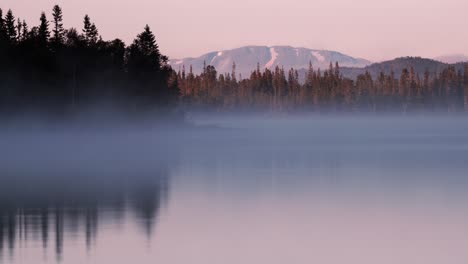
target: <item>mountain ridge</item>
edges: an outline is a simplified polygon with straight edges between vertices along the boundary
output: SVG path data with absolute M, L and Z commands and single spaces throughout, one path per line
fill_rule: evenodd
M 219 74 L 231 73 L 234 62 L 236 65 L 236 77 L 249 78 L 251 73 L 259 66 L 261 70 L 268 69 L 273 70 L 277 66 L 282 67 L 286 70 L 293 68 L 298 70 L 300 80 L 304 82 L 310 61 L 315 70 L 320 69 L 324 70 L 329 68 L 329 64 L 338 62 L 340 66 L 340 71 L 344 78 L 356 79 L 358 75 L 369 72 L 374 79 L 382 72 L 389 74 L 393 71 L 395 78 L 399 78 L 403 69 L 408 69 L 413 68 L 416 74 L 423 76 L 426 70 L 432 75 L 440 73 L 444 69 L 452 65 L 458 70 L 463 70 L 464 62 L 448 63 L 436 59 L 406 56 L 384 61 L 371 63 L 370 61 L 364 59 L 352 57 L 337 51 L 321 50 L 288 46 L 261 46 L 251 45 L 229 50 L 217 51 L 210 52 L 198 57 L 194 57 L 170 60 L 170 65 L 176 70 L 182 70 L 183 65 L 187 73 L 191 65 L 194 74 L 200 74 L 203 70 L 204 64 L 214 66 Z
M 219 73 L 230 73 L 234 62 L 236 65 L 236 73 L 240 74 L 244 77 L 249 77 L 252 71 L 257 68 L 257 63 L 263 71 L 264 68 L 273 69 L 277 66 L 284 67 L 285 69 L 294 68 L 299 69 L 308 67 L 310 61 L 314 68 L 328 69 L 330 63 L 338 62 L 341 66 L 348 67 L 363 67 L 371 64 L 371 62 L 365 59 L 352 57 L 340 52 L 328 50 L 322 50 L 288 46 L 258 46 L 252 45 L 233 49 L 209 52 L 198 57 L 192 57 L 181 59 L 173 59 L 168 62 L 175 70 L 185 67 L 187 72 L 190 65 L 195 74 L 201 73 L 203 69 L 203 65 L 211 65 L 215 67 Z

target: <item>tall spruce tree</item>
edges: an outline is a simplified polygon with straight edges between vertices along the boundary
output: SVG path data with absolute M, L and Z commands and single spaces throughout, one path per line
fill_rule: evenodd
M 0 31 L 3 31 L 4 29 L 4 22 L 3 15 L 3 11 L 0 7 Z
M 87 38 L 90 30 L 91 24 L 90 17 L 86 14 L 84 18 L 84 23 L 83 21 L 84 25 L 83 32 L 86 38 L 86 40 L 88 40 Z
M 167 105 L 168 102 L 173 102 L 173 95 L 175 95 L 168 87 L 168 79 L 170 78 L 172 69 L 165 67 L 167 63 L 167 57 L 163 56 L 160 52 L 153 33 L 148 25 L 146 25 L 143 32 L 139 34 L 132 44 L 127 48 L 127 69 L 130 79 L 130 81 L 136 84 L 134 91 L 138 97 L 145 98 L 146 103 L 151 98 L 152 104 Z
M 91 19 L 90 19 L 89 15 L 85 15 L 83 23 L 84 23 L 83 32 L 85 37 L 85 41 L 89 44 L 88 45 L 97 43 L 99 35 L 98 32 L 96 25 L 93 23 L 91 23 Z
M 59 5 L 55 5 L 53 8 L 53 26 L 54 26 L 53 30 L 52 43 L 56 46 L 62 45 L 64 42 L 64 34 L 63 19 L 63 15 L 61 7 Z
M 22 36 L 23 30 L 23 24 L 20 18 L 18 18 L 17 21 L 17 41 L 21 41 L 23 38 L 23 34 Z
M 153 71 L 159 71 L 163 65 L 167 62 L 167 58 L 160 53 L 159 48 L 156 42 L 155 37 L 148 25 L 146 25 L 143 32 L 139 34 L 132 44 L 129 48 L 129 62 L 132 67 L 136 66 L 145 68 L 146 70 Z
M 16 42 L 17 38 L 17 32 L 15 24 L 15 18 L 11 9 L 9 9 L 5 17 L 5 25 L 6 33 L 7 37 L 11 43 L 12 43 Z
M 38 30 L 38 35 L 39 41 L 42 46 L 46 46 L 48 42 L 50 36 L 49 27 L 49 23 L 44 12 L 42 12 L 40 18 L 40 24 Z
M 23 40 L 24 40 L 28 39 L 29 33 L 29 28 L 25 20 L 23 20 L 22 27 L 22 36 Z
M 5 42 L 7 37 L 6 33 L 5 22 L 3 18 L 3 11 L 0 7 L 0 45 L 4 42 Z
M 89 37 L 91 43 L 94 44 L 98 42 L 99 35 L 98 32 L 96 25 L 93 23 L 92 23 L 90 28 Z

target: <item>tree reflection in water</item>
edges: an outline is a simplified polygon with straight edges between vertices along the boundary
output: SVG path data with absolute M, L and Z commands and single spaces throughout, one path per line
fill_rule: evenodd
M 112 211 L 112 220 L 122 220 L 126 210 L 133 211 L 137 221 L 149 238 L 156 222 L 162 206 L 167 205 L 169 185 L 169 170 L 166 163 L 140 175 L 76 175 L 32 174 L 0 174 L 0 257 L 6 254 L 13 258 L 15 247 L 29 240 L 39 241 L 45 250 L 54 245 L 57 259 L 61 260 L 63 253 L 63 246 L 68 233 L 83 233 L 88 250 L 92 247 L 99 230 L 98 226 L 101 221 L 105 221 L 110 216 L 106 216 L 101 212 Z

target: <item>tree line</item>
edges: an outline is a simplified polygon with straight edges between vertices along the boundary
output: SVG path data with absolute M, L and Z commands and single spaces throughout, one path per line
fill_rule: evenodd
M 15 17 L 11 9 L 4 14 L 0 11 L 0 110 L 4 112 L 19 110 L 42 110 L 62 113 L 70 110 L 82 108 L 105 101 L 129 109 L 162 109 L 173 108 L 179 98 L 179 90 L 174 78 L 175 73 L 167 63 L 168 58 L 161 54 L 153 32 L 147 24 L 144 29 L 128 47 L 120 38 L 109 41 L 103 40 L 96 26 L 88 15 L 84 16 L 82 29 L 71 28 L 65 29 L 63 23 L 63 13 L 60 6 L 55 5 L 52 10 L 52 16 L 50 20 L 43 11 L 39 18 L 39 25 L 30 28 L 26 21 Z
M 203 71 L 200 75 L 194 75 L 191 66 L 187 72 L 184 65 L 177 73 L 178 81 L 181 92 L 181 101 L 187 108 L 200 107 L 208 107 L 214 109 L 259 109 L 277 111 L 302 111 L 325 112 L 341 111 L 352 112 L 406 112 L 431 111 L 458 112 L 468 110 L 468 64 L 464 65 L 464 71 L 457 70 L 454 66 L 449 66 L 438 73 L 430 73 L 426 71 L 422 77 L 411 68 L 403 69 L 398 79 L 393 71 L 389 73 L 381 72 L 375 80 L 368 71 L 359 75 L 355 80 L 342 77 L 339 65 L 330 63 L 329 69 L 323 71 L 319 69 L 315 70 L 311 63 L 305 74 L 305 80 L 300 80 L 298 70 L 292 68 L 287 71 L 277 65 L 273 70 L 267 69 L 262 70 L 258 64 L 257 69 L 252 72 L 249 78 L 241 79 L 236 77 L 236 66 L 234 62 L 231 73 L 218 74 L 213 66 L 204 66 Z

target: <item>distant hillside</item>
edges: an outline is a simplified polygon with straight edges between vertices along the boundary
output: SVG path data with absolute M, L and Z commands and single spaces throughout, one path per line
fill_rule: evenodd
M 361 68 L 343 67 L 341 71 L 344 77 L 355 79 L 359 74 L 363 74 L 367 71 L 375 78 L 382 72 L 389 74 L 392 70 L 394 73 L 396 78 L 399 78 L 401 73 L 403 69 L 410 69 L 411 67 L 421 76 L 425 73 L 426 69 L 430 74 L 438 73 L 452 64 L 449 64 L 434 60 L 425 58 L 415 57 L 403 57 L 392 60 L 379 63 L 375 63 L 371 65 Z M 453 64 L 457 70 L 463 70 L 463 63 L 456 63 L 458 64 Z
M 229 50 L 211 52 L 196 58 L 188 58 L 177 60 L 171 60 L 170 65 L 176 70 L 185 65 L 187 72 L 191 65 L 194 73 L 198 74 L 202 72 L 204 62 L 215 67 L 219 73 L 231 73 L 234 61 L 236 64 L 236 72 L 244 77 L 249 77 L 252 71 L 256 68 L 258 63 L 263 71 L 264 68 L 274 69 L 277 65 L 286 69 L 293 68 L 297 69 L 308 68 L 309 62 L 312 62 L 314 68 L 328 69 L 330 62 L 338 62 L 341 66 L 352 67 L 363 67 L 372 63 L 363 59 L 356 58 L 334 51 L 318 50 L 303 48 L 296 48 L 288 46 L 275 46 L 271 47 L 263 46 L 247 46 L 240 48 Z

